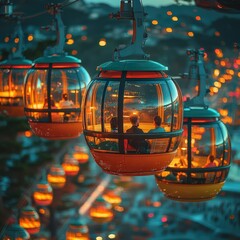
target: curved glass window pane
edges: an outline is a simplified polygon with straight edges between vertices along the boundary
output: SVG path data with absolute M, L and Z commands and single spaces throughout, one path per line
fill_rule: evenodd
M 3 97 L 9 97 L 9 91 L 10 93 L 9 84 L 9 78 L 10 70 L 8 69 L 1 69 L 0 72 L 0 96 Z
M 47 77 L 48 71 L 46 70 L 30 70 L 30 71 L 27 76 L 26 80 L 25 89 L 25 105 L 27 108 L 38 109 L 42 109 L 44 106 L 45 99 L 47 98 Z
M 172 94 L 173 108 L 173 131 L 176 130 L 178 130 L 182 128 L 183 109 L 182 105 L 182 95 L 180 91 L 181 91 L 179 87 L 175 85 L 173 81 L 169 81 L 166 83 L 168 83 L 170 90 L 171 96 Z M 181 97 L 179 97 L 180 95 Z
M 89 75 L 85 68 L 81 67 L 74 70 L 77 72 L 78 80 L 80 84 L 81 93 L 80 98 L 80 106 L 81 108 L 82 101 L 86 91 L 87 86 L 90 81 L 91 80 Z
M 104 131 L 109 132 L 118 132 L 118 106 L 119 86 L 120 82 L 112 82 L 114 81 L 110 82 L 109 83 L 106 89 L 104 103 Z
M 231 147 L 229 135 L 226 127 L 225 124 L 220 121 L 219 124 L 219 126 L 222 132 L 224 144 L 224 153 L 222 157 L 222 165 L 229 165 L 231 160 Z
M 104 88 L 106 83 L 104 82 L 99 81 L 95 81 L 88 91 L 87 97 L 86 100 L 86 107 L 85 112 L 86 120 L 85 118 L 86 129 L 89 130 L 98 131 L 102 131 L 101 120 L 101 111 L 102 99 Z
M 0 72 L 0 105 L 8 105 L 10 104 L 9 100 L 10 94 L 9 82 L 9 78 L 10 70 L 8 69 L 1 69 Z
M 164 113 L 163 122 L 164 128 L 166 132 L 170 132 L 171 131 L 171 127 L 173 119 L 173 104 L 171 95 L 169 91 L 169 88 L 167 83 L 163 82 L 164 83 L 161 83 L 162 90 L 164 103 Z M 168 82 L 169 84 L 169 81 Z
M 139 115 L 139 126 L 143 131 L 144 133 L 148 133 L 151 129 L 155 129 L 155 126 L 153 122 L 155 116 L 159 116 L 161 119 L 161 124 L 158 126 L 161 127 L 161 131 L 170 131 L 168 120 L 168 112 L 171 112 L 172 110 L 171 98 L 167 84 L 163 80 L 161 83 L 151 82 L 146 83 L 138 81 L 126 81 L 125 85 L 123 106 L 123 110 L 124 132 L 132 126 L 129 119 L 131 115 Z
M 80 90 L 80 86 L 77 74 L 75 69 L 52 69 L 51 80 L 51 94 L 50 94 L 53 101 L 54 101 L 57 108 L 79 108 L 80 106 L 80 95 L 81 97 Z
M 218 123 L 211 123 L 213 124 L 203 125 L 196 125 L 192 126 L 192 137 L 191 135 L 192 140 L 191 144 L 192 158 L 192 163 L 193 167 L 215 167 L 220 166 L 223 158 L 224 148 L 223 141 L 222 132 L 218 125 Z M 211 165 L 209 158 L 208 158 L 211 154 L 214 158 L 214 161 Z
M 22 97 L 23 95 L 23 88 L 24 78 L 27 72 L 27 69 L 12 69 L 11 80 L 11 88 L 13 92 L 14 97 L 15 96 Z

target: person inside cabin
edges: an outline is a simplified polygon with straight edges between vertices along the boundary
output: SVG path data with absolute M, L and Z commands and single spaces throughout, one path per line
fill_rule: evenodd
M 153 139 L 149 140 L 149 142 L 151 146 L 150 152 L 152 153 L 159 152 L 164 152 L 166 149 L 168 145 L 168 139 L 164 139 L 164 138 L 162 139 Z M 162 126 L 161 128 L 162 119 L 159 115 L 155 116 L 153 120 L 154 126 L 154 128 L 149 130 L 148 134 L 149 133 L 160 133 L 165 132 L 165 130 Z
M 147 153 L 149 149 L 149 145 L 147 141 L 141 137 L 135 136 L 136 137 L 130 138 L 128 139 L 125 145 L 125 149 L 128 153 L 129 149 L 131 152 L 142 153 Z M 132 125 L 132 127 L 126 130 L 126 133 L 141 134 L 145 133 L 141 130 L 143 129 L 139 128 L 139 117 L 136 115 L 131 115 L 130 117 L 130 121 Z
M 154 129 L 150 129 L 149 132 L 150 133 L 158 133 L 165 132 L 165 130 L 162 126 L 161 128 L 162 119 L 161 117 L 157 115 L 158 116 L 155 116 L 153 120 L 155 121 L 153 121 L 154 123 Z
M 207 163 L 202 167 L 205 168 L 212 168 L 217 167 L 214 161 L 215 159 L 216 158 L 212 155 L 209 155 L 207 159 Z M 212 183 L 214 182 L 215 174 L 216 176 L 215 172 L 206 172 L 205 171 L 204 176 L 206 179 L 205 183 Z
M 65 93 L 62 95 L 62 99 L 59 103 L 59 107 L 62 108 L 70 108 L 74 106 L 74 105 L 73 101 L 68 99 L 68 95 L 69 94 Z
M 214 161 L 215 159 L 213 155 L 209 155 L 207 159 L 207 163 L 203 166 L 203 168 L 207 168 L 216 167 L 216 165 Z
M 62 99 L 59 103 L 59 108 L 73 108 L 74 106 L 74 105 L 73 101 L 68 99 L 68 95 L 69 94 L 65 93 L 62 95 Z M 65 112 L 63 116 L 63 120 L 64 122 L 68 122 L 71 117 L 72 117 L 70 113 Z

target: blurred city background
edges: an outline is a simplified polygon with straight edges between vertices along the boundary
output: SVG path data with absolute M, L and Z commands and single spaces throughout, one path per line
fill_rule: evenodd
M 240 71 L 239 46 L 240 42 L 240 14 L 236 11 L 216 10 L 198 7 L 191 1 L 172 1 L 169 6 L 158 1 L 143 0 L 143 6 L 147 14 L 145 24 L 148 36 L 144 50 L 149 53 L 151 59 L 169 67 L 168 74 L 176 78 L 184 97 L 193 97 L 196 93 L 196 83 L 190 83 L 187 76 L 189 65 L 189 61 L 185 50 L 204 48 L 206 53 L 204 58 L 209 92 L 206 98 L 208 105 L 219 112 L 229 131 L 232 145 L 232 164 L 228 178 L 220 194 L 214 199 L 206 202 L 192 203 L 182 203 L 167 199 L 158 188 L 154 176 L 140 177 L 123 177 L 107 175 L 98 167 L 90 153 L 83 136 L 72 140 L 46 140 L 33 135 L 25 119 L 11 118 L 3 113 L 0 116 L 0 237 L 2 237 L 7 226 L 27 202 L 31 201 L 34 190 L 43 173 L 54 163 L 61 163 L 66 155 L 80 154 L 79 161 L 80 170 L 76 176 L 68 177 L 64 188 L 54 190 L 53 203 L 47 207 L 35 206 L 41 218 L 41 231 L 30 239 L 64 239 L 70 222 L 78 214 L 89 229 L 90 239 L 196 239 L 240 239 L 240 108 L 240 87 L 239 83 Z M 114 49 L 120 45 L 129 44 L 133 35 L 131 21 L 120 21 L 109 18 L 109 14 L 118 12 L 120 1 L 116 0 L 110 5 L 104 1 L 79 0 L 63 9 L 62 18 L 65 26 L 66 38 L 65 51 L 82 60 L 82 64 L 93 79 L 97 66 L 112 59 Z M 44 5 L 50 2 L 39 0 L 31 1 L 25 0 L 14 2 L 14 12 L 21 15 L 25 41 L 23 55 L 28 59 L 33 60 L 42 56 L 45 48 L 55 44 L 55 34 L 40 27 L 49 25 L 52 20 L 50 15 L 44 13 Z M 117 202 L 112 207 L 112 216 L 100 222 L 95 221 L 87 214 L 96 201 L 110 190 L 113 191 Z M 0 42 L 0 61 L 6 60 L 11 49 L 10 40 L 16 21 L 1 17 Z M 56 4 L 60 1 L 50 1 Z

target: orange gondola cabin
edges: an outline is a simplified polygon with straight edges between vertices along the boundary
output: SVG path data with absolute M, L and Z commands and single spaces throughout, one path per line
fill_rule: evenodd
M 99 72 L 98 76 L 90 82 L 86 94 L 83 107 L 84 134 L 88 145 L 95 160 L 100 167 L 107 173 L 118 175 L 150 175 L 162 171 L 171 161 L 175 155 L 181 138 L 183 114 L 182 111 L 182 94 L 177 84 L 165 72 L 168 68 L 154 61 L 148 60 L 149 56 L 143 52 L 142 47 L 145 41 L 145 32 L 143 24 L 145 14 L 142 6 L 141 1 L 121 1 L 121 8 L 119 13 L 113 16 L 119 19 L 129 19 L 133 21 L 133 36 L 131 45 L 127 46 L 126 48 L 116 49 L 114 53 L 114 61 L 107 62 L 101 65 L 97 69 Z
M 215 110 L 207 106 L 204 101 L 206 93 L 206 75 L 203 63 L 204 61 L 204 49 L 198 50 L 188 50 L 187 52 L 191 60 L 196 62 L 196 68 L 191 70 L 193 74 L 198 81 L 198 95 L 184 102 L 184 121 L 183 125 L 184 129 L 183 136 L 176 155 L 171 163 L 166 170 L 156 175 L 156 180 L 159 188 L 168 198 L 179 201 L 193 202 L 210 200 L 218 194 L 222 188 L 225 182 L 229 172 L 231 160 L 231 143 L 227 128 L 220 119 L 220 114 Z
M 49 7 L 53 8 L 53 12 L 57 23 L 57 30 L 58 41 L 56 46 L 47 48 L 44 53 L 44 57 L 41 57 L 35 60 L 32 67 L 28 72 L 25 80 L 24 89 L 24 110 L 29 124 L 32 130 L 37 136 L 49 139 L 66 139 L 79 137 L 82 132 L 81 107 L 82 98 L 85 93 L 86 87 L 90 80 L 90 76 L 83 66 L 81 66 L 81 60 L 72 56 L 68 56 L 63 50 L 65 42 L 64 27 L 60 15 L 59 6 L 54 4 Z

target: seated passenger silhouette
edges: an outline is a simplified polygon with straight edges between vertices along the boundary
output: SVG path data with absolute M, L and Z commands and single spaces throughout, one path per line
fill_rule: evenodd
M 164 138 L 160 139 L 151 139 L 150 142 L 151 147 L 150 152 L 150 153 L 154 153 L 165 152 L 168 145 L 168 139 Z M 160 133 L 165 132 L 165 129 L 162 127 L 161 126 L 162 121 L 161 117 L 157 115 L 158 116 L 155 116 L 153 120 L 154 120 L 154 129 L 150 129 L 148 133 Z
M 70 108 L 74 106 L 74 105 L 73 101 L 68 99 L 68 97 L 67 93 L 64 93 L 62 97 L 62 99 L 59 103 L 59 107 L 62 108 Z
M 158 133 L 165 132 L 165 129 L 162 127 L 161 126 L 162 120 L 160 116 L 155 116 L 154 119 L 154 129 L 150 129 L 149 132 L 150 133 Z
M 67 93 L 64 93 L 62 97 L 62 99 L 59 103 L 59 107 L 62 108 L 73 108 L 74 106 L 74 105 L 73 101 L 68 99 L 68 97 Z M 68 122 L 71 116 L 71 114 L 66 112 L 65 112 L 63 117 L 63 121 L 66 122 Z
M 147 153 L 148 151 L 148 142 L 144 139 L 140 137 L 136 136 L 132 138 L 129 138 L 126 145 L 127 145 L 127 149 L 129 144 L 131 148 L 133 148 L 136 153 Z M 139 118 L 137 115 L 133 115 L 131 116 L 130 117 L 130 121 L 132 125 L 132 127 L 126 130 L 126 133 L 141 134 L 143 134 L 144 133 L 142 129 L 140 128 L 139 127 Z M 128 151 L 128 149 L 126 150 Z
M 216 165 L 214 161 L 214 159 L 215 159 L 213 155 L 209 155 L 207 159 L 207 163 L 202 167 L 205 168 L 209 168 L 216 167 Z M 204 182 L 209 183 L 213 183 L 214 181 L 215 176 L 215 172 L 205 172 L 204 177 L 205 175 L 206 181 Z

